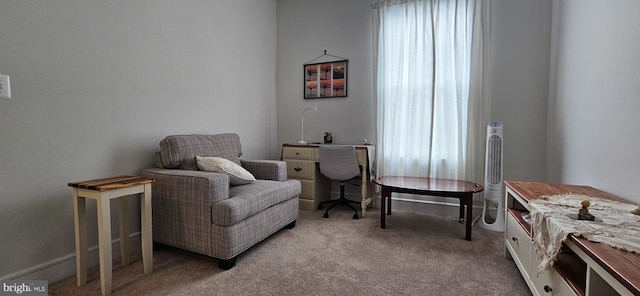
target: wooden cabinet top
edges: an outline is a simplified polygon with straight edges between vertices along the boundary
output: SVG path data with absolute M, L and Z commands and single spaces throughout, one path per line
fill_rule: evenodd
M 506 186 L 515 192 L 527 202 L 547 196 L 563 194 L 569 194 L 584 195 L 608 199 L 627 203 L 631 202 L 589 186 L 579 185 L 558 184 L 554 184 L 534 182 L 509 181 L 505 181 Z
M 589 241 L 581 237 L 571 235 L 568 239 L 573 242 L 592 259 L 615 278 L 635 295 L 640 295 L 640 254 L 633 253 L 611 247 L 605 244 Z M 517 194 L 526 202 L 548 196 L 562 194 L 571 194 L 584 195 L 613 200 L 621 202 L 630 203 L 626 200 L 594 188 L 589 186 L 530 182 L 510 181 L 505 181 L 506 187 Z

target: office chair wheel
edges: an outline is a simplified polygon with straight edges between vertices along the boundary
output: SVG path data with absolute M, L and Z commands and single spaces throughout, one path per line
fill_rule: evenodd
M 353 216 L 353 219 L 358 219 L 359 218 L 357 213 L 356 212 Z
M 328 212 L 325 212 L 323 216 L 323 218 L 329 218 L 329 216 Z
M 317 208 L 318 210 L 322 210 L 323 209 L 323 205 L 321 204 L 319 204 Z

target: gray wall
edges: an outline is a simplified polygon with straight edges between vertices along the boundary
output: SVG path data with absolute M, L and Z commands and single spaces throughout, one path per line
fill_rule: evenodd
M 322 142 L 324 132 L 333 132 L 335 143 L 361 144 L 364 139 L 375 140 L 374 119 L 372 49 L 370 0 L 328 0 L 324 1 L 304 0 L 277 0 L 277 6 L 278 62 L 277 75 L 278 111 L 278 143 L 297 143 L 301 136 L 301 113 L 304 108 L 318 106 L 318 112 L 309 111 L 305 112 L 305 141 L 310 142 Z M 325 49 L 330 54 L 349 59 L 348 70 L 348 98 L 303 99 L 303 64 L 322 55 Z M 321 58 L 314 62 L 327 61 Z
M 492 121 L 501 121 L 504 125 L 504 180 L 545 181 L 546 133 L 546 120 L 549 74 L 549 58 L 552 0 L 535 1 L 525 0 L 493 0 L 491 13 L 490 64 L 491 106 Z
M 551 180 L 557 182 L 589 185 L 639 203 L 640 197 L 637 193 L 637 184 L 640 179 L 640 155 L 637 151 L 640 144 L 640 118 L 637 113 L 640 108 L 640 48 L 640 19 L 636 16 L 640 8 L 640 2 L 631 0 L 615 1 L 615 5 L 601 1 L 564 0 L 554 2 L 553 78 L 549 106 L 549 152 L 547 169 Z
M 73 274 L 74 232 L 71 192 L 67 182 L 122 174 L 138 174 L 142 168 L 152 166 L 152 155 L 163 137 L 170 134 L 236 132 L 241 136 L 245 158 L 268 158 L 279 153 L 276 137 L 276 0 L 206 1 L 102 1 L 45 0 L 27 1 L 10 0 L 0 2 L 0 73 L 11 75 L 12 100 L 0 100 L 0 278 L 30 272 L 59 263 L 72 268 L 60 271 L 60 275 L 32 274 L 31 278 L 50 279 Z M 94 202 L 89 205 L 90 246 L 97 244 Z M 131 197 L 132 212 L 138 203 Z M 134 232 L 140 230 L 138 222 L 133 224 Z

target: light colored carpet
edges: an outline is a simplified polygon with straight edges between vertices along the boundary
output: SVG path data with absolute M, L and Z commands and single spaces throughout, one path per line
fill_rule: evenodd
M 116 257 L 114 264 L 112 295 L 457 295 L 531 295 L 514 262 L 504 256 L 504 233 L 492 232 L 474 225 L 471 242 L 464 240 L 464 225 L 458 223 L 455 219 L 397 211 L 387 218 L 387 229 L 379 229 L 379 211 L 373 208 L 365 219 L 351 220 L 352 212 L 344 208 L 332 210 L 330 219 L 323 219 L 321 211 L 302 211 L 294 229 L 282 230 L 239 256 L 236 266 L 228 271 L 221 271 L 213 259 L 167 247 L 154 251 L 154 273 L 144 276 L 140 254 L 133 254 L 133 263 L 123 268 Z M 99 270 L 94 267 L 89 270 L 87 286 L 76 287 L 75 276 L 50 284 L 49 295 L 100 295 Z

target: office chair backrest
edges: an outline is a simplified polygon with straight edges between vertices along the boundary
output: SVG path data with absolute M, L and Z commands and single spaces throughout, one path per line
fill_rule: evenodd
M 341 181 L 349 180 L 360 175 L 360 170 L 355 147 L 348 145 L 321 145 L 319 148 L 320 163 L 319 161 L 320 172 L 328 178 L 331 179 Z

